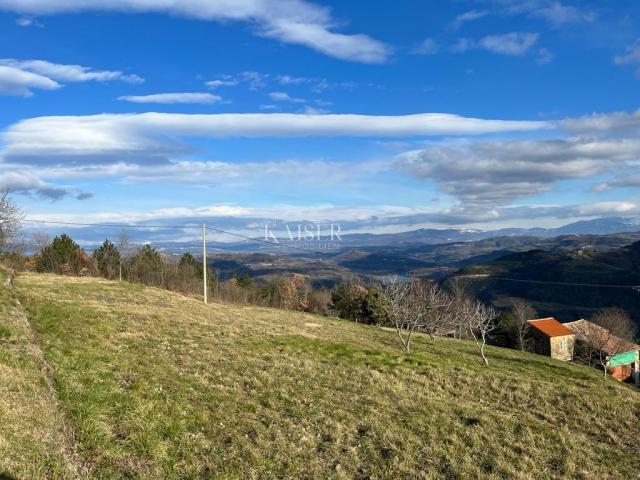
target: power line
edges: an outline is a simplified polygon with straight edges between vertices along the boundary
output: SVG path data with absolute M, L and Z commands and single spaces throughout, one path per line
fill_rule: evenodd
M 27 219 L 22 219 L 23 222 L 32 223 L 58 225 L 77 226 L 98 227 L 110 227 L 133 228 L 137 228 L 141 229 L 148 228 L 162 228 L 175 229 L 196 228 L 200 228 L 200 224 L 170 225 L 141 225 L 118 223 L 87 223 L 73 222 L 51 221 Z
M 29 223 L 74 226 L 97 227 L 122 228 L 135 228 L 139 229 L 154 228 L 177 229 L 199 228 L 200 226 L 195 224 L 175 225 L 142 225 L 115 223 L 92 223 L 72 222 L 52 221 L 25 219 L 23 221 Z M 325 252 L 305 248 L 267 240 L 248 236 L 233 232 L 228 231 L 218 228 L 207 226 L 206 229 L 246 240 L 294 250 L 302 251 L 307 253 L 320 254 L 325 254 Z
M 251 241 L 281 247 L 298 250 L 310 253 L 319 254 L 324 254 L 325 252 L 313 250 L 286 244 L 258 238 L 254 237 L 250 237 L 240 234 L 229 232 L 212 227 L 207 226 L 206 229 L 218 232 L 219 233 L 224 233 Z
M 570 286 L 586 287 L 609 288 L 615 288 L 632 289 L 637 291 L 640 290 L 640 285 L 623 285 L 601 284 L 578 283 L 566 282 L 554 282 L 548 281 L 530 280 L 518 279 L 499 277 L 488 277 L 496 280 L 516 282 L 524 283 L 543 284 L 549 285 Z

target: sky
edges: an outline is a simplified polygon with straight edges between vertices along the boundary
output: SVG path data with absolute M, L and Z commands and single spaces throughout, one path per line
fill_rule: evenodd
M 93 222 L 176 222 L 204 220 L 247 232 L 264 220 L 343 222 L 353 231 L 385 232 L 421 228 L 455 228 L 550 227 L 601 216 L 640 216 L 640 4 L 634 1 L 590 2 L 533 0 L 415 1 L 398 0 L 394 2 L 271 0 L 0 0 L 0 188 L 10 188 L 29 219 Z

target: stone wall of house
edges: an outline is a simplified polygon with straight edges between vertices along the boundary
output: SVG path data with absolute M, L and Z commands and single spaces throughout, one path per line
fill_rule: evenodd
M 549 337 L 545 335 L 541 332 L 535 328 L 529 328 L 529 337 L 534 340 L 534 353 L 541 355 L 550 356 L 550 350 Z
M 550 356 L 553 358 L 564 361 L 570 361 L 573 359 L 573 355 L 575 340 L 575 335 L 568 335 L 555 337 L 550 338 Z

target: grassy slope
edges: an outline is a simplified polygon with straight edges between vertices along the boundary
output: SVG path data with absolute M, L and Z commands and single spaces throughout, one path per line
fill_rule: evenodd
M 603 381 L 595 371 L 509 350 L 490 348 L 491 366 L 483 369 L 471 343 L 440 339 L 433 343 L 418 338 L 414 356 L 402 356 L 393 332 L 322 317 L 263 308 L 203 304 L 168 292 L 115 282 L 27 274 L 19 277 L 16 286 L 50 366 L 68 422 L 73 430 L 81 463 L 90 468 L 92 478 L 579 478 L 634 478 L 640 468 L 637 443 L 640 436 L 640 392 L 611 380 Z
M 15 476 L 17 478 L 73 478 L 74 470 L 65 447 L 68 443 L 65 437 L 64 419 L 53 390 L 47 382 L 43 364 L 42 353 L 34 343 L 29 326 L 13 294 L 4 286 L 7 275 L 0 269 L 0 478 Z

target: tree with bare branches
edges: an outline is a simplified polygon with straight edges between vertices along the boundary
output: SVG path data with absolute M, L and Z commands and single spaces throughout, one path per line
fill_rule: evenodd
M 576 358 L 589 365 L 603 368 L 603 378 L 606 378 L 607 370 L 610 358 L 633 347 L 633 342 L 636 332 L 636 327 L 628 313 L 618 307 L 611 307 L 600 310 L 592 317 L 591 322 L 584 320 L 580 320 L 569 324 L 576 335 L 579 347 L 576 352 Z
M 516 340 L 518 348 L 522 351 L 527 350 L 527 335 L 530 328 L 529 320 L 536 318 L 537 314 L 536 310 L 528 303 L 520 299 L 515 299 L 512 301 L 511 308 L 515 323 L 514 327 L 516 335 Z
M 411 344 L 413 333 L 419 331 L 426 333 L 433 339 L 442 326 L 446 324 L 447 315 L 451 305 L 451 297 L 443 291 L 435 284 L 418 279 L 407 282 L 401 282 L 396 279 L 391 279 L 384 288 L 384 293 L 387 300 L 385 308 L 387 315 L 394 324 L 396 331 L 406 353 L 411 353 Z
M 490 365 L 485 353 L 485 347 L 491 333 L 499 327 L 498 319 L 498 312 L 491 306 L 486 305 L 478 300 L 474 301 L 468 301 L 463 303 L 464 312 L 461 317 L 466 318 L 468 329 L 477 346 L 485 366 Z
M 21 210 L 13 200 L 9 190 L 5 189 L 0 191 L 0 248 L 4 247 L 16 234 L 19 230 L 23 215 Z

